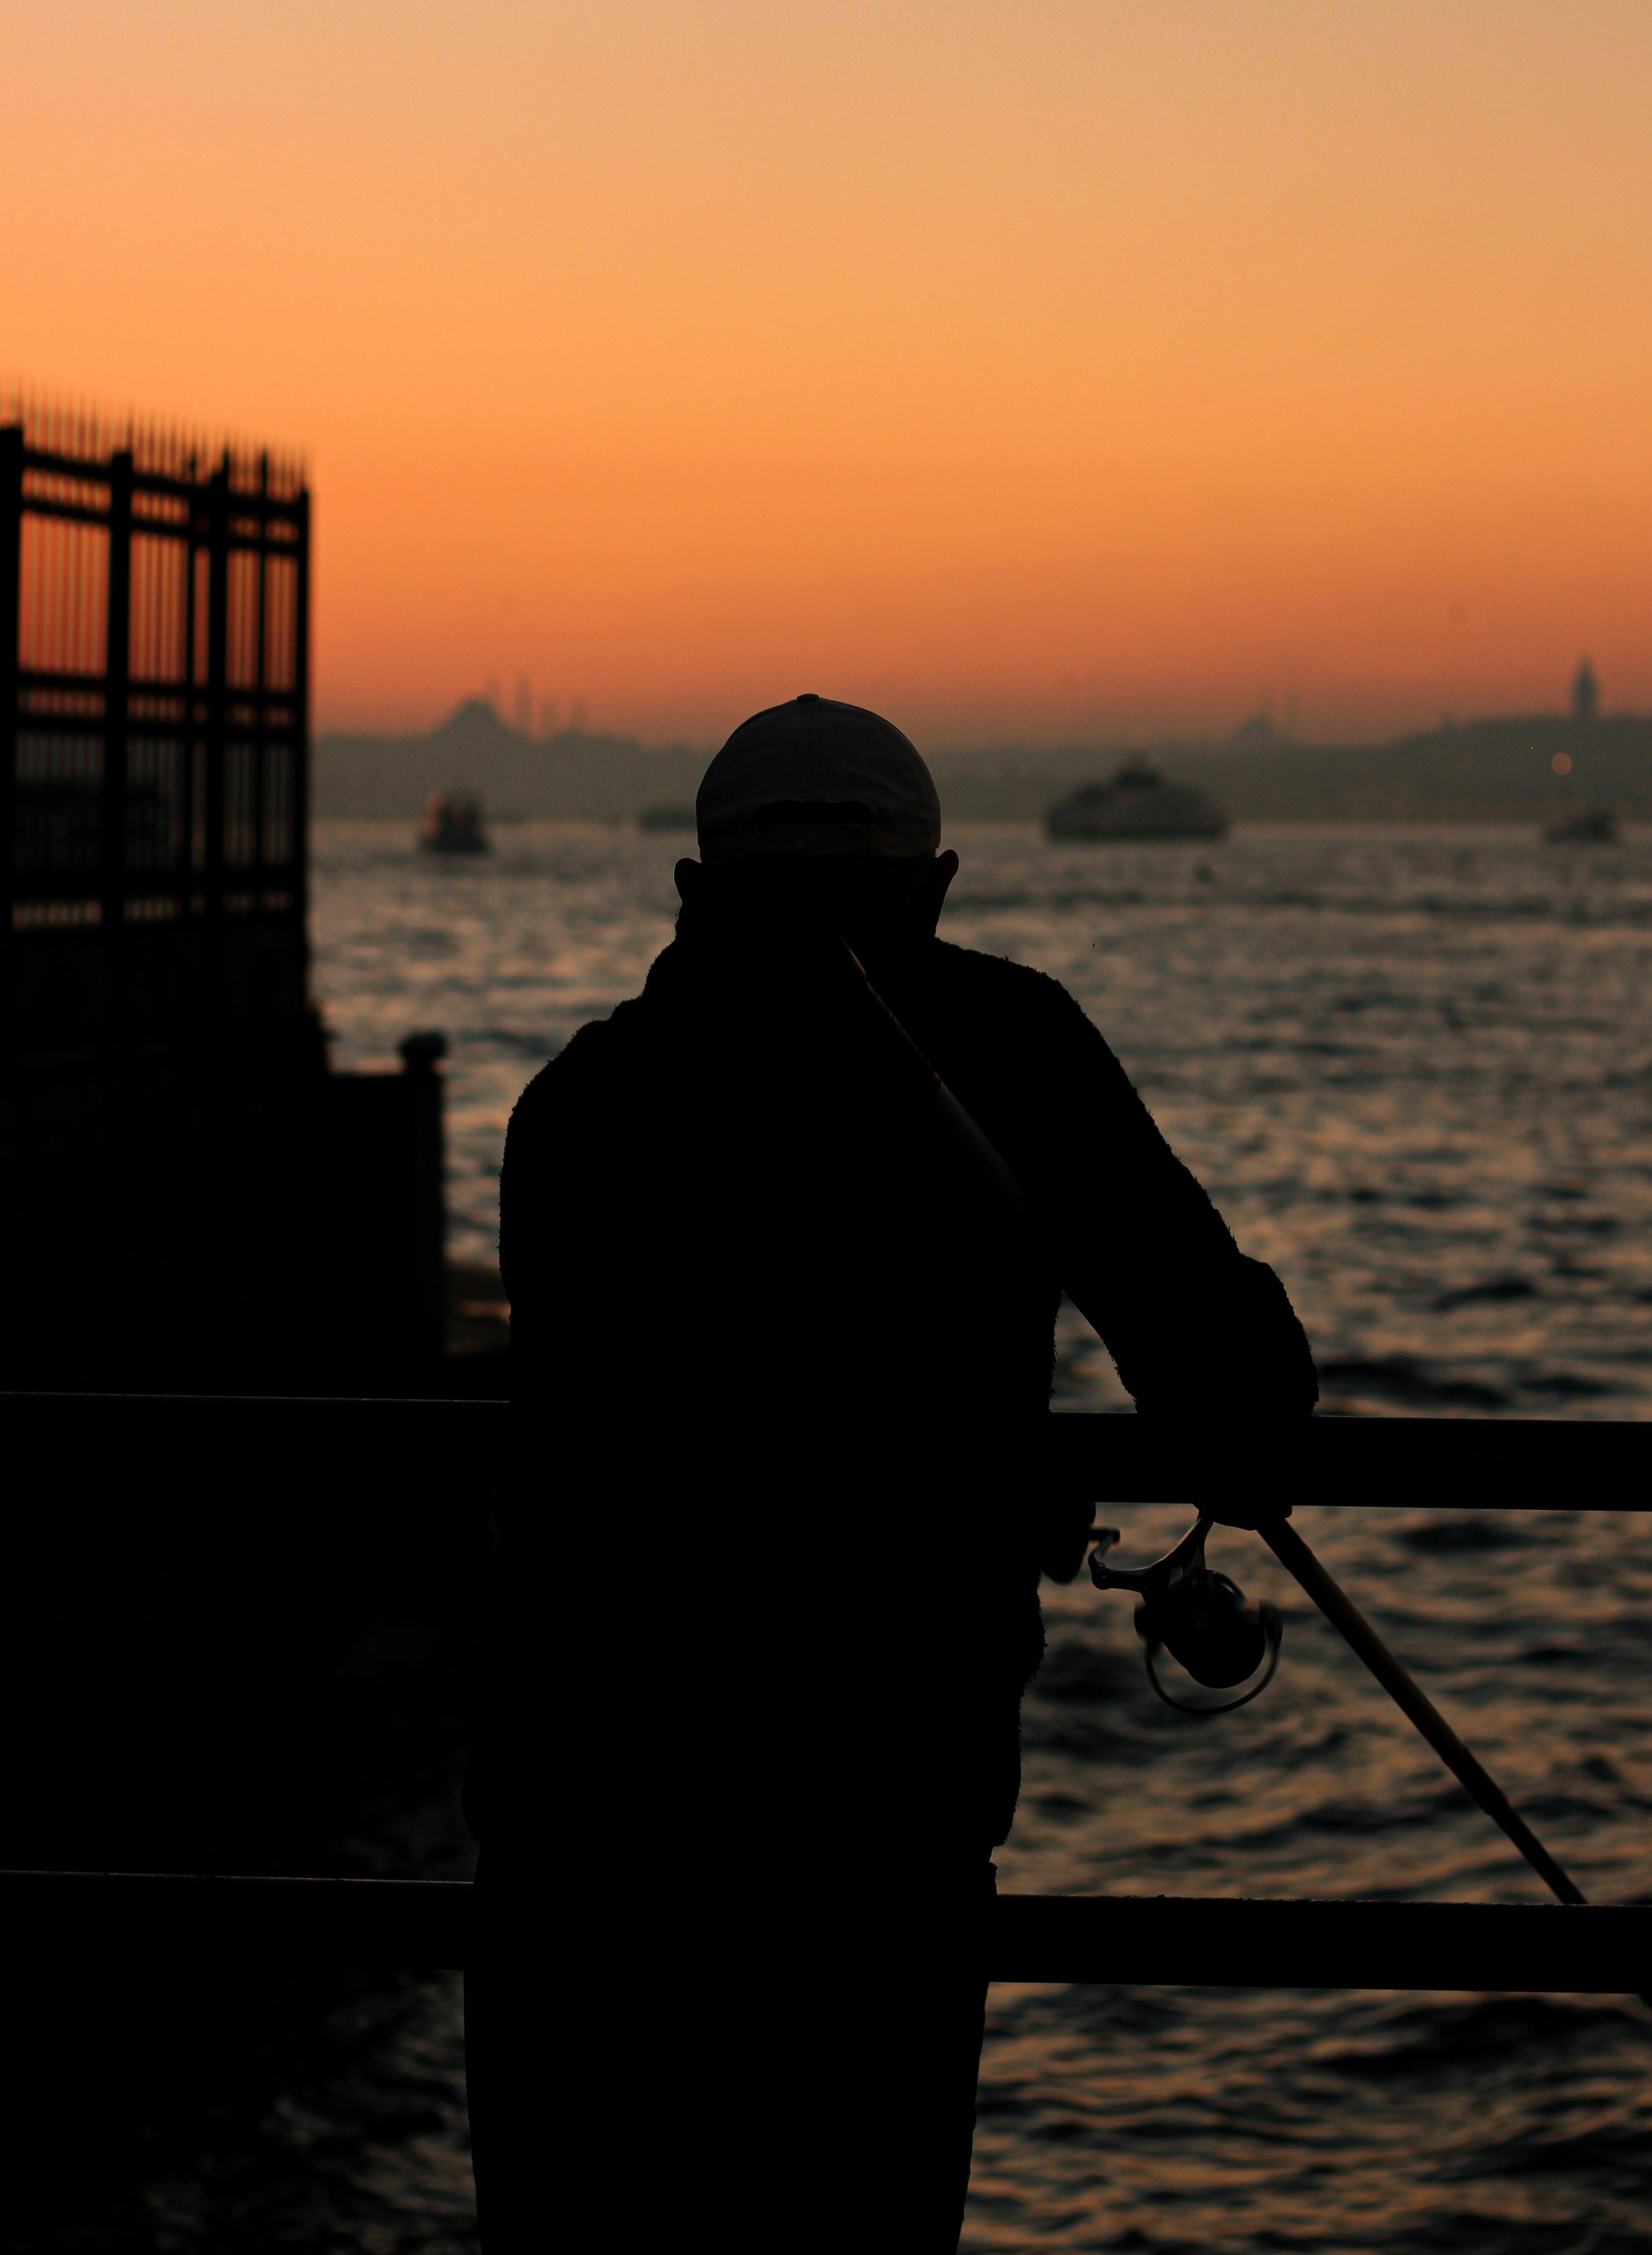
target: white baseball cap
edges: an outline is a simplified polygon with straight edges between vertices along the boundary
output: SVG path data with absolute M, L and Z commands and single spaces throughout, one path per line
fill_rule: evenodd
M 932 776 L 911 741 L 892 724 L 866 709 L 807 694 L 755 714 L 735 730 L 708 767 L 696 798 L 696 829 L 702 861 L 710 868 L 766 855 L 864 854 L 884 858 L 919 858 L 938 851 L 942 813 Z

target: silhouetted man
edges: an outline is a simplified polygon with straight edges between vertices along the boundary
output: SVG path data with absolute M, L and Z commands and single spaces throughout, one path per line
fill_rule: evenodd
M 479 2188 L 488 2255 L 569 2236 L 608 2248 L 858 2249 L 951 2255 L 964 2201 L 984 1999 L 981 1921 L 1018 1789 L 1018 1701 L 1041 1652 L 1038 1575 L 1075 1571 L 1089 1514 L 1052 1507 L 1028 1474 L 1049 1393 L 1059 1289 L 1047 1264 L 984 1205 L 980 1184 L 942 1143 L 842 943 L 1018 1175 L 1144 1414 L 1186 1419 L 1304 1416 L 1317 1390 L 1305 1338 L 1273 1273 L 1242 1257 L 1203 1191 L 1172 1154 L 1098 1033 L 1054 981 L 934 937 L 956 855 L 942 852 L 934 785 L 906 736 L 872 713 L 808 696 L 748 720 L 710 765 L 696 807 L 701 861 L 679 863 L 680 924 L 638 998 L 584 1029 L 522 1097 L 509 1129 L 501 1191 L 501 1265 L 512 1304 L 518 1456 L 499 1550 L 494 1682 L 468 1790 L 487 1925 L 467 2002 Z

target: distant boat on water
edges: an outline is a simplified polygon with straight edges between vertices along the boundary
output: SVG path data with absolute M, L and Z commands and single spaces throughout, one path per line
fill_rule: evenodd
M 1548 842 L 1553 844 L 1615 844 L 1620 842 L 1621 832 L 1614 813 L 1609 808 L 1586 811 L 1557 821 L 1548 826 L 1545 834 Z
M 418 844 L 426 851 L 448 855 L 480 854 L 491 850 L 483 825 L 480 801 L 464 792 L 431 792 L 418 834 Z
M 1226 811 L 1205 792 L 1192 785 L 1167 780 L 1143 762 L 1128 762 L 1109 782 L 1082 785 L 1046 811 L 1046 832 L 1052 839 L 1105 842 L 1153 839 L 1214 839 L 1224 837 L 1229 825 Z
M 692 805 L 682 804 L 661 804 L 645 807 L 638 818 L 638 827 L 640 832 L 688 832 L 696 829 L 696 813 Z

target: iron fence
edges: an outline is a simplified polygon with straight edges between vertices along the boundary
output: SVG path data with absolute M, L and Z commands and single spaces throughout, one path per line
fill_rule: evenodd
M 304 1009 L 310 498 L 298 459 L 230 445 L 213 450 L 189 435 L 14 397 L 0 405 L 0 944 L 7 952 L 5 1035 L 10 1047 L 49 1046 L 189 1022 L 300 1015 Z

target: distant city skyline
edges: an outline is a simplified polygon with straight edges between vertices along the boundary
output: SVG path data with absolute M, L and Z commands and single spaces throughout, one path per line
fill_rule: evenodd
M 1641 708 L 1611 705 L 1603 697 L 1599 671 L 1586 652 L 1563 681 L 1549 685 L 1551 693 L 1525 703 L 1457 710 L 1450 706 L 1390 725 L 1339 734 L 1305 726 L 1299 699 L 1258 695 L 1240 716 L 1204 727 L 1191 726 L 1102 734 L 1080 730 L 1062 735 L 1035 728 L 1019 738 L 1010 733 L 930 744 L 934 750 L 976 750 L 1019 742 L 1030 748 L 1056 748 L 1088 741 L 1130 744 L 1181 736 L 1189 741 L 1218 742 L 1277 734 L 1295 742 L 1380 743 L 1407 734 L 1472 727 L 1478 722 L 1535 714 L 1569 714 L 1580 720 Z M 498 676 L 444 702 L 433 715 L 386 724 L 345 724 L 319 731 L 329 734 L 424 734 L 461 713 L 472 700 L 486 706 L 504 722 L 529 741 L 543 740 L 563 733 L 611 734 L 715 748 L 721 735 L 698 740 L 682 732 L 668 740 L 648 738 L 644 732 L 592 713 L 584 699 L 536 698 L 531 676 L 519 675 L 508 712 Z

